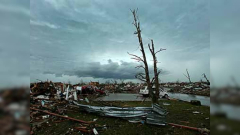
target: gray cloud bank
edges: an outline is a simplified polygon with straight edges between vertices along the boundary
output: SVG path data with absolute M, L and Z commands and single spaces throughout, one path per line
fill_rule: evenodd
M 100 62 L 82 63 L 82 65 L 80 67 L 73 69 L 70 71 L 65 71 L 64 73 L 55 73 L 51 71 L 45 71 L 44 74 L 53 74 L 57 77 L 62 77 L 63 74 L 65 75 L 83 77 L 101 78 L 104 79 L 135 79 L 135 75 L 138 73 L 143 73 L 145 72 L 141 69 L 133 68 L 139 65 L 138 63 L 128 62 L 121 61 L 121 63 L 115 62 L 114 62 L 110 59 L 109 59 L 107 64 L 101 64 Z M 161 75 L 165 75 L 169 74 L 169 72 L 164 70 L 161 73 Z M 149 75 L 153 76 L 152 71 Z M 153 71 L 153 68 L 150 68 L 150 70 Z

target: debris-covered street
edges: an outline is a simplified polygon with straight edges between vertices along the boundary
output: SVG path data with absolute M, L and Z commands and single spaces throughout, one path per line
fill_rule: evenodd
M 180 134 L 194 134 L 202 132 L 209 133 L 209 121 L 210 113 L 209 115 L 210 108 L 206 106 L 196 105 L 175 99 L 160 99 L 157 105 L 148 100 L 146 102 L 140 94 L 138 98 L 142 101 L 106 101 L 100 100 L 102 97 L 107 96 L 103 89 L 101 93 L 100 93 L 93 89 L 93 90 L 82 91 L 83 89 L 76 91 L 82 87 L 61 83 L 54 83 L 50 81 L 48 82 L 41 82 L 32 84 L 30 98 L 30 116 L 31 134 L 107 134 L 147 134 L 145 133 L 156 134 L 164 133 L 173 134 L 177 133 Z M 98 89 L 96 85 L 94 89 Z

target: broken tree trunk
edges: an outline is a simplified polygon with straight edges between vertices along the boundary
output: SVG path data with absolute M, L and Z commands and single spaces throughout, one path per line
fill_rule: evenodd
M 138 55 L 128 54 L 134 57 L 131 59 L 134 59 L 138 61 L 139 62 L 143 62 L 144 66 L 138 66 L 139 69 L 140 67 L 144 69 L 145 73 L 146 74 L 142 74 L 136 75 L 137 79 L 141 80 L 142 81 L 146 82 L 149 90 L 149 95 L 152 96 L 152 86 L 150 81 L 148 65 L 147 62 L 144 48 L 142 40 L 140 25 L 140 23 L 137 16 L 137 11 L 135 10 L 131 10 L 132 14 L 133 14 L 134 20 L 133 25 L 135 26 L 136 30 L 137 31 L 133 34 L 137 34 L 140 48 L 140 50 L 143 56 L 142 57 L 136 56 Z
M 149 43 L 148 46 L 153 58 L 154 72 L 154 78 L 153 78 L 155 86 L 155 92 L 153 97 L 153 101 L 155 104 L 158 100 L 159 96 L 159 77 L 160 71 L 158 71 L 157 64 L 158 63 L 157 59 L 156 54 L 161 51 L 165 50 L 167 49 L 162 49 L 162 48 L 159 50 L 155 52 L 155 50 L 153 40 L 151 40 L 151 48 Z
M 187 69 L 186 68 L 187 75 L 184 74 L 185 77 L 188 78 L 190 84 L 191 82 L 192 84 L 190 76 Z
M 208 85 L 210 85 L 210 83 L 206 76 L 205 72 L 203 75 L 203 76 L 206 80 Z

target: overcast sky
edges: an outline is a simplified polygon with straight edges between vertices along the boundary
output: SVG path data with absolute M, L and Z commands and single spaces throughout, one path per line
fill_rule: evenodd
M 230 76 L 235 76 L 236 80 L 239 81 L 239 60 L 237 56 L 239 48 L 239 28 L 240 20 L 238 15 L 239 11 L 238 5 L 240 4 L 238 0 L 211 0 L 210 4 L 208 0 L 133 0 L 130 2 L 126 0 L 119 1 L 115 0 L 32 0 L 29 4 L 29 0 L 2 0 L 0 4 L 0 11 L 1 17 L 0 24 L 0 52 L 1 70 L 1 87 L 7 84 L 8 77 L 14 83 L 29 83 L 29 73 L 31 82 L 37 81 L 36 79 L 70 82 L 75 83 L 79 82 L 81 79 L 85 81 L 99 81 L 103 82 L 110 79 L 119 79 L 134 80 L 134 75 L 140 71 L 134 68 L 138 63 L 131 59 L 127 52 L 140 55 L 138 48 L 139 44 L 136 35 L 133 34 L 135 30 L 132 24 L 133 19 L 130 9 L 139 9 L 138 13 L 141 24 L 143 41 L 146 51 L 150 70 L 152 71 L 152 59 L 146 45 L 153 39 L 155 43 L 155 48 L 163 48 L 168 49 L 156 55 L 159 61 L 158 67 L 164 71 L 159 78 L 164 82 L 173 81 L 187 81 L 183 74 L 187 68 L 193 81 L 200 81 L 204 72 L 211 79 L 214 85 L 219 86 L 230 83 Z
M 160 77 L 162 81 L 188 81 L 182 74 L 188 69 L 193 81 L 198 81 L 202 78 L 202 74 L 205 73 L 209 76 L 209 47 L 210 38 L 209 33 L 210 28 L 209 19 L 209 5 L 207 0 L 189 0 L 181 1 L 157 0 L 143 1 L 135 0 L 131 1 L 125 0 L 122 1 L 112 0 L 36 0 L 30 2 L 30 24 L 31 28 L 30 55 L 31 81 L 36 81 L 36 79 L 60 81 L 64 81 L 78 82 L 82 79 L 88 81 L 103 81 L 106 79 L 134 79 L 134 75 L 142 70 L 135 69 L 135 66 L 139 64 L 133 60 L 127 53 L 128 52 L 140 55 L 138 48 L 139 44 L 136 35 L 133 34 L 135 30 L 132 24 L 133 18 L 130 9 L 139 9 L 138 13 L 141 24 L 143 41 L 146 51 L 150 70 L 152 70 L 152 58 L 146 45 L 153 39 L 155 44 L 155 48 L 165 48 L 167 50 L 157 55 L 159 62 L 158 67 L 164 71 Z

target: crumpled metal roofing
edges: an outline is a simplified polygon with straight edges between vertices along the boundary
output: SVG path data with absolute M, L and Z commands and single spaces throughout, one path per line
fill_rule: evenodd
M 73 100 L 73 104 L 78 105 L 81 111 L 86 111 L 90 113 L 94 113 L 99 115 L 101 116 L 116 117 L 125 119 L 129 121 L 129 122 L 138 123 L 138 122 L 156 125 L 162 125 L 162 126 L 166 125 L 166 119 L 167 111 L 163 108 L 161 107 L 157 104 L 153 104 L 152 107 L 114 107 L 106 106 L 102 107 L 98 106 L 93 106 L 80 104 L 74 101 Z

